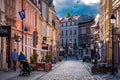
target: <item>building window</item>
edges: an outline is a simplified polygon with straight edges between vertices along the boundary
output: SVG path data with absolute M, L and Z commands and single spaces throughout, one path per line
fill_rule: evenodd
M 72 30 L 70 30 L 70 35 L 72 35 Z
M 76 43 L 76 38 L 75 40 L 75 45 Z
M 63 23 L 61 23 L 61 27 L 63 27 Z
M 62 30 L 62 37 L 64 33 L 63 32 Z
M 72 26 L 72 22 L 70 22 L 70 26 Z
M 55 26 L 55 22 L 56 21 L 52 20 L 52 26 L 56 27 Z
M 76 35 L 76 30 L 74 30 L 74 35 Z
M 62 40 L 62 47 L 63 45 L 63 38 Z
M 74 25 L 76 25 L 76 22 L 74 22 Z
M 76 25 L 78 25 L 78 22 L 76 20 Z
M 63 23 L 63 26 L 66 26 L 66 23 Z
M 74 22 L 72 22 L 72 25 L 74 25 Z
M 68 31 L 66 29 L 66 35 L 68 35 Z
M 81 33 L 84 34 L 86 34 L 86 28 L 82 28 L 82 29 Z
M 68 41 L 66 38 L 66 45 Z
M 68 21 L 67 26 L 70 26 L 70 22 L 69 23 Z

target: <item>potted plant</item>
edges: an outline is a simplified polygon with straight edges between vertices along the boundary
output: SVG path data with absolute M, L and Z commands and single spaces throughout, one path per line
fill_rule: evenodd
M 34 65 L 34 69 L 37 70 L 38 68 L 38 66 L 36 66 L 37 59 L 38 57 L 38 55 L 39 54 L 35 53 L 31 55 L 30 58 L 30 62 L 33 67 Z
M 35 61 L 35 59 L 33 55 L 31 56 L 30 57 L 30 62 L 32 65 Z
M 50 61 L 51 59 L 50 55 L 48 55 L 48 52 L 45 57 L 45 71 L 50 71 L 52 69 L 52 65 Z

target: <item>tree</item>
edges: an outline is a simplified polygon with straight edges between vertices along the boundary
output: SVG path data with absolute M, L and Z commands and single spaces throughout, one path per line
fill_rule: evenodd
M 68 12 L 66 16 L 66 18 L 71 17 L 71 14 Z

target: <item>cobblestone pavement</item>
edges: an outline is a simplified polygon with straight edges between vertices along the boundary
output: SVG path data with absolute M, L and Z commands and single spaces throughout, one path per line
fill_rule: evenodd
M 37 79 L 38 80 L 95 80 L 91 75 L 86 69 L 83 64 L 79 61 L 73 60 L 72 61 L 70 60 L 68 61 L 66 61 L 61 65 L 55 69 L 44 76 Z
M 18 75 L 9 79 L 6 80 L 36 80 L 37 78 L 46 74 L 46 72 L 42 71 L 36 71 L 30 74 L 32 75 L 29 76 L 20 76 Z
M 0 80 L 34 80 L 38 79 L 38 78 L 43 76 L 49 72 L 42 71 L 38 71 L 32 72 L 30 76 L 19 76 L 19 70 L 16 71 L 12 71 L 4 72 L 0 72 Z M 53 71 L 55 69 L 65 61 L 61 61 L 63 62 L 59 62 L 56 64 L 51 65 L 53 66 L 52 69 Z
M 93 77 L 97 79 L 95 80 L 120 80 L 120 69 L 119 69 L 117 74 L 115 75 L 111 75 L 111 73 L 95 73 L 93 74 L 91 73 L 91 67 L 94 65 L 90 63 L 83 62 L 83 64 L 86 68 L 91 74 L 92 75 L 94 76 Z
M 33 72 L 30 76 L 19 76 L 19 71 L 13 72 L 5 72 L 1 73 L 0 71 L 0 80 L 120 80 L 120 74 L 114 75 L 111 75 L 107 73 L 106 74 L 98 73 L 92 74 L 91 72 L 91 68 L 92 64 L 90 63 L 86 63 L 79 60 L 80 61 L 78 61 L 74 59 L 70 59 L 66 61 L 67 60 L 65 60 L 56 64 L 53 64 L 53 66 L 52 71 L 48 72 L 42 71 L 37 71 Z M 119 72 L 120 73 L 120 69 Z

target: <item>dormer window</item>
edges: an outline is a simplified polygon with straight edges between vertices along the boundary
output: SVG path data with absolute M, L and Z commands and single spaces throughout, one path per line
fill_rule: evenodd
M 63 26 L 66 26 L 66 23 L 63 23 Z

